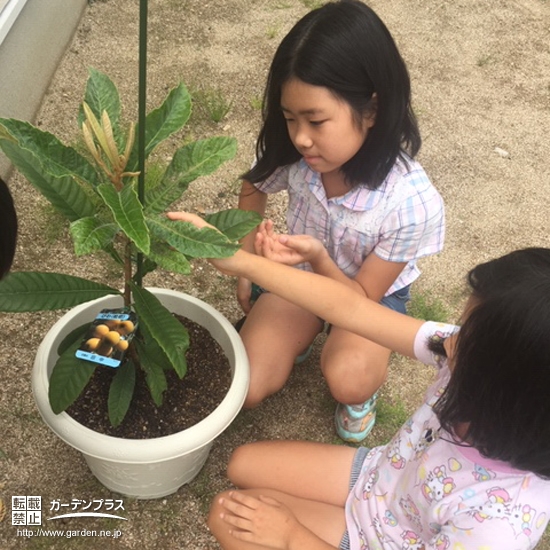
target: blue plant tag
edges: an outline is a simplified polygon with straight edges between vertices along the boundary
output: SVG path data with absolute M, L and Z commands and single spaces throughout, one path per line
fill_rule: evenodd
M 84 360 L 89 361 L 113 368 L 117 368 L 123 364 L 129 345 L 136 333 L 138 322 L 136 314 L 128 307 L 114 309 L 104 309 L 100 312 L 92 323 L 76 353 L 76 357 Z

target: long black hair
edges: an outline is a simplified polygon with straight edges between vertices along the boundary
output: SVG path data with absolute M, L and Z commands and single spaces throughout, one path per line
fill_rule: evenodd
M 12 197 L 6 184 L 0 177 L 0 279 L 6 275 L 12 264 L 15 252 L 17 235 L 17 217 Z
M 472 289 L 473 303 L 461 328 L 457 341 L 452 375 L 448 386 L 434 408 L 443 427 L 451 432 L 458 423 L 468 423 L 468 428 L 464 439 L 487 457 L 504 461 L 519 469 L 533 472 L 541 477 L 550 478 L 550 249 L 528 247 L 475 267 L 468 275 L 468 281 Z
M 370 129 L 362 148 L 341 168 L 347 182 L 354 186 L 361 183 L 373 189 L 381 185 L 398 157 L 415 156 L 421 145 L 420 133 L 411 105 L 410 79 L 406 66 L 388 29 L 372 9 L 358 0 L 341 0 L 328 3 L 304 16 L 291 30 L 279 45 L 271 65 L 264 94 L 262 113 L 263 123 L 256 146 L 257 164 L 242 177 L 253 183 L 265 180 L 279 167 L 296 162 L 301 157 L 291 142 L 281 108 L 281 89 L 284 83 L 295 77 L 308 84 L 327 88 L 338 98 L 349 104 L 359 126 L 364 117 L 376 115 L 376 124 Z

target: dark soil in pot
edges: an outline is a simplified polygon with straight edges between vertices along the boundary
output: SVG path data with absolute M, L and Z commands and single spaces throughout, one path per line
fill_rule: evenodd
M 178 317 L 189 331 L 190 345 L 186 355 L 188 368 L 186 376 L 181 381 L 174 371 L 166 372 L 168 387 L 164 394 L 162 407 L 158 407 L 153 403 L 142 369 L 136 369 L 136 387 L 129 411 L 120 426 L 114 428 L 110 425 L 107 410 L 108 393 L 111 381 L 115 373 L 114 369 L 99 366 L 82 394 L 67 410 L 68 414 L 83 425 L 99 433 L 127 439 L 146 439 L 170 435 L 188 428 L 199 422 L 214 410 L 221 402 L 227 393 L 231 382 L 230 365 L 221 347 L 203 327 L 189 320 Z

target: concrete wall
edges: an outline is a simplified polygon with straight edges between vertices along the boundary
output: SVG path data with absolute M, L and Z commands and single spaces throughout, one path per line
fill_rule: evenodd
M 57 67 L 70 42 L 84 10 L 88 0 L 28 0 L 0 46 L 0 117 L 9 117 L 33 121 Z M 0 152 L 0 176 L 7 179 L 11 170 L 10 164 Z

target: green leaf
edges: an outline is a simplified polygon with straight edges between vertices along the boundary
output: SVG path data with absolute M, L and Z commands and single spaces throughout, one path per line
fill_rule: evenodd
M 119 93 L 115 85 L 107 75 L 95 69 L 90 68 L 86 88 L 84 100 L 95 115 L 100 121 L 103 111 L 107 111 L 115 134 L 119 123 L 121 108 Z M 79 115 L 79 126 L 81 126 L 85 118 L 82 109 Z
M 142 323 L 140 326 L 140 338 L 134 340 L 138 349 L 138 354 L 140 354 L 143 347 L 147 355 L 150 360 L 158 365 L 164 370 L 171 370 L 172 367 L 168 358 L 163 350 L 148 330 L 146 325 Z
M 188 144 L 178 149 L 174 155 L 170 164 L 167 168 L 159 185 L 147 194 L 146 207 L 146 212 L 150 214 L 163 212 L 174 202 L 179 199 L 190 183 L 199 177 L 212 173 L 226 161 L 234 157 L 237 150 L 237 143 L 234 138 L 224 137 L 213 137 Z
M 146 117 L 145 146 L 145 158 L 163 141 L 183 127 L 189 118 L 191 111 L 191 98 L 185 86 L 182 84 L 172 89 L 163 103 L 160 107 L 150 112 Z M 138 166 L 138 143 L 136 139 L 127 167 L 127 171 L 136 171 Z M 136 135 L 139 135 L 139 125 L 136 125 Z
M 155 267 L 159 267 L 167 271 L 178 273 L 185 275 L 191 274 L 191 266 L 187 258 L 181 253 L 169 246 L 163 243 L 154 243 L 151 247 L 149 258 L 151 260 L 155 263 Z
M 85 388 L 92 376 L 96 368 L 96 364 L 91 362 L 79 359 L 74 355 L 79 346 L 80 342 L 76 341 L 60 356 L 52 371 L 49 382 L 49 401 L 54 413 L 58 414 L 65 410 L 75 401 Z
M 106 252 L 110 255 L 114 262 L 120 266 L 124 266 L 124 260 L 120 255 L 118 251 L 111 245 L 110 245 L 105 249 L 105 253 Z
M 134 393 L 136 374 L 134 364 L 129 359 L 126 363 L 119 367 L 110 385 L 108 400 L 108 409 L 109 419 L 112 426 L 116 427 L 120 425 L 127 413 Z
M 15 143 L 22 149 L 33 155 L 36 159 L 49 174 L 55 177 L 74 176 L 78 179 L 95 185 L 97 181 L 97 173 L 93 165 L 72 147 L 65 145 L 55 136 L 34 126 L 28 122 L 14 119 L 0 118 L 0 140 Z
M 91 181 L 90 185 L 96 185 L 96 173 L 84 158 L 79 156 L 73 149 L 66 147 L 53 136 L 35 129 L 28 123 L 21 123 L 34 136 L 28 136 L 20 142 L 15 139 L 5 138 L 6 123 L 17 123 L 21 121 L 8 121 L 0 119 L 0 147 L 15 166 L 43 196 L 51 202 L 55 209 L 71 222 L 80 218 L 93 215 L 96 209 L 92 200 L 83 189 L 79 182 L 85 176 Z M 65 167 L 55 162 L 66 162 Z M 84 174 L 89 168 L 90 173 Z M 77 162 L 83 163 L 80 167 Z M 69 158 L 74 153 L 74 158 Z
M 75 343 L 81 342 L 90 326 L 89 322 L 78 327 L 73 330 L 62 340 L 57 349 L 57 354 L 61 355 L 71 346 Z
M 155 342 L 152 339 L 144 345 L 135 340 L 138 351 L 138 355 L 140 360 L 140 367 L 144 370 L 148 387 L 152 398 L 155 404 L 159 407 L 162 405 L 164 392 L 168 387 L 165 373 L 159 362 L 155 357 L 155 354 L 150 352 L 151 347 L 150 342 Z M 167 361 L 163 353 L 164 360 Z
M 70 227 L 70 233 L 74 242 L 75 254 L 79 256 L 101 250 L 105 250 L 112 242 L 119 230 L 118 226 L 113 223 L 106 223 L 101 221 L 95 217 L 87 217 L 73 222 Z
M 28 122 L 14 119 L 0 119 L 0 145 L 15 166 L 24 174 L 28 166 L 32 168 L 31 172 L 45 172 L 52 178 L 62 178 L 68 176 L 82 182 L 86 182 L 94 188 L 98 182 L 98 174 L 93 166 L 73 148 L 65 145 L 54 135 L 39 129 Z M 5 147 L 9 143 L 17 147 Z M 27 178 L 34 184 L 32 180 Z
M 167 243 L 181 253 L 194 258 L 222 258 L 232 256 L 241 246 L 232 242 L 224 235 L 215 229 L 207 227 L 200 229 L 188 222 L 170 220 L 164 216 L 157 216 L 155 217 L 146 219 L 148 227 L 153 235 L 158 239 L 166 241 Z
M 120 294 L 119 291 L 106 285 L 69 275 L 54 273 L 28 272 L 13 272 L 0 282 L 0 311 L 9 312 L 26 312 L 70 308 L 82 303 L 104 296 L 114 294 Z
M 147 255 L 150 249 L 150 238 L 149 231 L 146 225 L 142 206 L 135 188 L 135 184 L 128 184 L 119 192 L 110 184 L 103 184 L 98 187 L 99 193 L 111 211 L 117 223 L 124 232 L 135 244 L 140 251 Z
M 236 209 L 229 209 L 205 216 L 206 221 L 218 229 L 232 241 L 238 241 L 252 231 L 262 221 L 262 217 L 257 212 L 251 211 L 247 211 Z
M 180 378 L 185 376 L 187 368 L 185 357 L 189 344 L 189 335 L 185 328 L 161 303 L 154 295 L 145 289 L 130 283 L 133 295 L 135 309 L 141 323 L 160 347 L 166 355 L 170 363 Z

